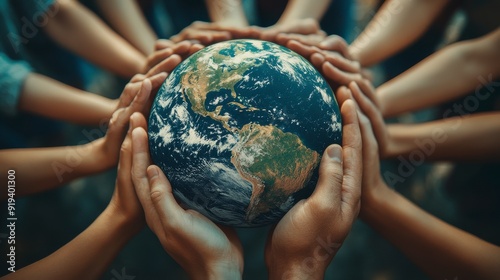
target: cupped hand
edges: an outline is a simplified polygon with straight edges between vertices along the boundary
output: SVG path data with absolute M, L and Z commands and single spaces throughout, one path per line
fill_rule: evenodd
M 132 168 L 132 137 L 131 133 L 136 127 L 146 128 L 146 123 L 144 117 L 138 113 L 134 113 L 130 118 L 130 126 L 124 141 L 121 146 L 114 192 L 108 207 L 114 215 L 118 215 L 125 220 L 127 224 L 133 231 L 138 232 L 145 225 L 144 214 L 143 210 L 135 192 L 131 174 Z
M 324 272 L 343 242 L 349 232 L 354 221 L 358 214 L 360 205 L 362 166 L 362 147 L 360 130 L 354 101 L 345 101 L 341 109 L 343 120 L 343 146 L 331 145 L 325 151 L 319 167 L 319 179 L 315 190 L 308 199 L 299 201 L 281 220 L 270 233 L 266 247 L 266 261 L 271 279 L 282 279 L 293 276 L 298 279 L 323 279 Z
M 357 112 L 359 117 L 362 140 L 363 162 L 363 173 L 361 207 L 360 216 L 363 218 L 366 212 L 370 210 L 370 205 L 373 200 L 386 186 L 380 174 L 380 169 L 379 146 L 375 131 L 381 129 L 375 127 L 383 124 L 381 117 L 375 116 L 379 114 L 373 104 L 356 83 L 352 83 L 349 88 L 343 87 L 338 90 L 337 98 L 339 105 L 353 98 L 359 100 Z M 365 88 L 365 93 L 370 91 Z M 366 115 L 372 115 L 371 118 Z M 362 86 L 366 87 L 367 85 Z
M 196 211 L 183 209 L 174 198 L 171 185 L 162 171 L 156 166 L 151 164 L 146 131 L 142 128 L 137 128 L 132 131 L 133 160 L 132 179 L 140 202 L 144 210 L 147 224 L 156 235 L 164 248 L 186 271 L 193 279 L 240 279 L 243 268 L 242 246 L 234 230 L 218 226 Z

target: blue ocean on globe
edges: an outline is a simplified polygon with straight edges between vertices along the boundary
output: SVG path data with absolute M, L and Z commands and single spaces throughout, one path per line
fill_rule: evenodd
M 341 118 L 337 102 L 331 89 L 319 72 L 303 57 L 286 48 L 270 42 L 255 40 L 232 40 L 211 45 L 190 56 L 178 65 L 167 78 L 157 94 L 150 113 L 148 132 L 152 161 L 161 168 L 170 180 L 175 196 L 184 207 L 198 211 L 215 222 L 225 225 L 239 227 L 254 227 L 275 223 L 298 201 L 308 197 L 314 189 L 318 176 L 318 167 L 323 151 L 332 143 L 342 144 Z

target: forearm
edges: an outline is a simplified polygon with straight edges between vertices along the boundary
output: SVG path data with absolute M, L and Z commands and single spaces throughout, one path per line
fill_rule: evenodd
M 115 214 L 108 207 L 87 229 L 70 242 L 49 256 L 41 260 L 8 275 L 5 279 L 99 279 L 125 244 L 138 232 L 138 229 L 129 222 L 122 216 Z
M 136 0 L 100 0 L 98 3 L 103 13 L 115 29 L 126 39 L 146 56 L 150 54 L 154 51 L 155 43 L 158 38 L 144 16 Z
M 483 113 L 481 114 L 476 114 L 465 117 L 456 117 L 429 122 L 420 124 L 402 124 L 388 125 L 388 130 L 389 138 L 386 157 L 394 157 L 405 156 L 420 158 L 428 160 L 480 161 L 489 160 L 498 160 L 500 157 L 500 136 L 500 113 Z
M 109 28 L 106 24 L 77 1 L 59 1 L 59 11 L 47 24 L 44 29 L 52 38 L 63 46 L 94 63 L 115 73 L 124 77 L 130 77 L 142 71 L 147 58 L 117 34 Z
M 354 58 L 358 60 L 362 66 L 369 66 L 377 63 L 391 56 L 417 40 L 427 29 L 447 4 L 450 0 L 427 0 L 419 1 L 397 0 L 388 0 L 384 4 L 359 36 L 355 40 L 350 47 L 350 51 Z
M 99 125 L 110 118 L 116 106 L 116 102 L 107 98 L 71 87 L 41 75 L 35 74 L 30 74 L 24 83 L 19 103 L 19 109 L 23 111 L 38 114 L 46 117 L 78 124 L 87 125 Z
M 16 195 L 19 197 L 52 189 L 66 183 L 78 178 L 103 171 L 111 167 L 113 163 L 110 159 L 103 158 L 102 145 L 102 138 L 84 145 L 62 147 L 40 148 L 14 149 L 0 151 L 0 167 L 6 175 L 8 169 L 12 169 L 16 171 Z M 6 199 L 7 192 L 2 192 L 0 196 L 2 200 Z
M 402 113 L 409 112 L 445 102 L 459 97 L 475 90 L 479 95 L 481 87 L 495 80 L 500 74 L 500 55 L 498 51 L 498 43 L 495 43 L 496 37 L 500 37 L 500 30 L 495 33 L 481 39 L 455 44 L 434 54 L 394 79 L 380 86 L 377 90 L 377 95 L 384 117 L 392 117 Z
M 331 2 L 331 0 L 317 0 L 312 3 L 310 1 L 296 0 L 290 0 L 287 5 L 285 9 L 278 22 L 278 24 L 287 24 L 294 21 L 298 19 L 313 18 L 319 21 L 323 16 Z
M 205 0 L 206 4 L 210 18 L 214 22 L 219 23 L 222 25 L 233 27 L 244 27 L 248 26 L 248 21 L 244 12 L 241 0 Z
M 385 186 L 380 186 L 380 191 L 369 200 L 365 200 L 362 210 L 364 220 L 405 254 L 419 267 L 434 279 L 495 279 L 500 272 L 500 248 L 448 224 L 425 212 L 402 196 Z

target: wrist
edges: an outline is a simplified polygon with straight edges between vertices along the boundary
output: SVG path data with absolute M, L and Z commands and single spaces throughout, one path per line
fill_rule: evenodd
M 265 260 L 266 266 L 268 270 L 268 279 L 323 279 L 325 271 L 335 254 L 328 256 L 325 260 L 325 256 L 317 252 L 311 252 L 311 254 L 301 254 L 300 256 L 293 254 L 286 254 L 282 252 L 278 254 L 272 252 L 266 251 Z M 288 259 L 287 255 L 295 255 L 293 259 Z
M 103 212 L 103 216 L 107 221 L 111 228 L 115 228 L 120 234 L 120 238 L 123 238 L 123 241 L 127 241 L 140 232 L 144 226 L 144 222 L 138 220 L 133 218 L 126 215 L 121 211 L 118 210 L 117 207 L 110 203 Z
M 361 203 L 360 218 L 366 222 L 369 222 L 373 217 L 377 215 L 382 205 L 388 201 L 391 201 L 394 191 L 387 186 L 383 181 L 375 183 L 370 192 L 364 192 Z
M 230 260 L 232 261 L 219 261 L 206 265 L 202 270 L 194 269 L 191 267 L 184 267 L 184 270 L 188 272 L 190 279 L 211 280 L 217 280 L 222 279 L 224 280 L 241 279 L 242 275 L 243 267 L 236 261 Z

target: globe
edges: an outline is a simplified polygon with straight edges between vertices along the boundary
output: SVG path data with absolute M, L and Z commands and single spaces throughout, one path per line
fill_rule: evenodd
M 171 183 L 174 195 L 184 207 L 195 210 L 217 223 L 237 227 L 251 227 L 267 225 L 276 222 L 298 201 L 308 197 L 314 189 L 318 176 L 318 168 L 322 154 L 328 145 L 341 142 L 341 119 L 337 102 L 331 89 L 325 80 L 306 59 L 286 48 L 270 42 L 255 40 L 232 40 L 211 45 L 193 54 L 178 65 L 170 74 L 161 87 L 152 106 L 149 118 L 148 136 L 152 161 L 162 169 Z

